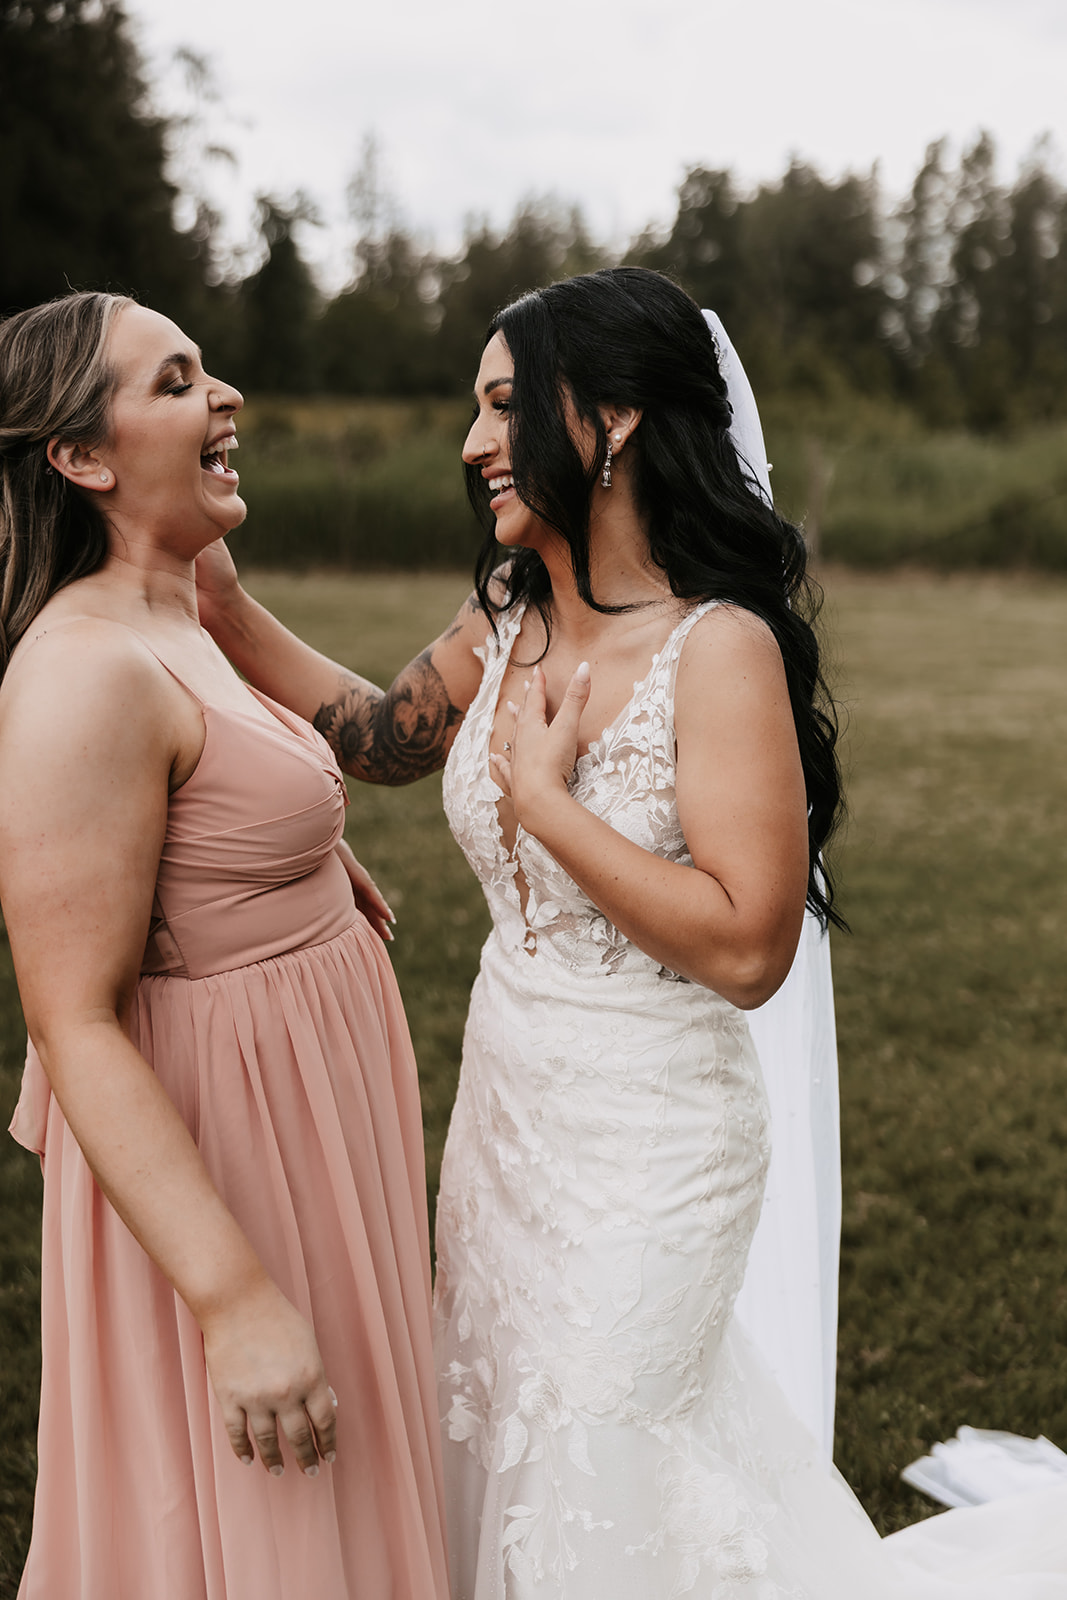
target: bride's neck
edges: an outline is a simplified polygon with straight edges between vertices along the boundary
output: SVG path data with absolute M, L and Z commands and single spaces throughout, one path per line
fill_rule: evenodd
M 676 603 L 665 572 L 651 562 L 646 531 L 636 519 L 615 519 L 611 526 L 604 517 L 591 520 L 589 566 L 592 595 L 601 606 L 663 606 Z M 593 636 L 614 620 L 611 616 L 591 609 L 579 592 L 569 548 L 560 539 L 541 552 L 551 583 L 553 616 L 565 633 L 574 636 Z

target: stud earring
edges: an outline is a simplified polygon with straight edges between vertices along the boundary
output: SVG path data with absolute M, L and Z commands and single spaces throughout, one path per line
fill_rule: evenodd
M 108 471 L 104 470 L 99 473 L 99 478 L 100 482 L 105 484 L 110 481 L 110 475 Z

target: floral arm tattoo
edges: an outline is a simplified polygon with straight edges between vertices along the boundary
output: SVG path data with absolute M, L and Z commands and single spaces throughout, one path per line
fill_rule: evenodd
M 343 769 L 366 781 L 393 786 L 404 785 L 443 767 L 447 753 L 448 735 L 464 714 L 451 703 L 444 681 L 431 662 L 431 649 L 427 649 L 399 675 L 387 692 L 347 672 L 341 676 L 337 700 L 321 705 L 312 722 L 332 746 Z

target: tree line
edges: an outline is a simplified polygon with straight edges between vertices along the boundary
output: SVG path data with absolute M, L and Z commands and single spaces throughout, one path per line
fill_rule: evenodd
M 244 276 L 226 272 L 220 256 L 219 219 L 204 200 L 181 195 L 169 162 L 174 126 L 152 110 L 145 73 L 119 0 L 0 0 L 0 311 L 31 304 L 76 285 L 128 290 L 197 331 L 217 367 L 254 392 L 445 395 L 466 391 L 487 323 L 496 309 L 525 289 L 618 259 L 592 237 L 580 211 L 550 199 L 525 201 L 505 229 L 473 222 L 457 252 L 440 253 L 398 219 L 369 144 L 348 191 L 356 235 L 349 283 L 336 295 L 323 295 L 299 247 L 300 227 L 314 216 L 306 196 L 264 195 L 258 204 L 259 265 Z M 932 424 L 990 429 L 1067 412 L 1067 197 L 1047 145 L 1038 142 L 1010 184 L 1000 179 L 993 139 L 984 133 L 954 161 L 944 140 L 931 145 L 907 197 L 888 203 L 874 173 L 830 178 L 798 159 L 779 177 L 746 191 L 729 171 L 693 167 L 680 185 L 670 228 L 649 228 L 630 243 L 623 259 L 667 272 L 723 318 L 761 394 L 838 399 L 859 391 L 907 403 Z

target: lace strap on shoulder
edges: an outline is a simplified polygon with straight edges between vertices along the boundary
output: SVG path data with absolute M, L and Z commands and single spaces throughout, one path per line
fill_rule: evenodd
M 693 626 L 703 617 L 720 604 L 718 600 L 710 600 L 700 604 L 687 614 L 675 629 L 661 655 L 661 669 L 664 673 L 666 694 L 673 711 L 673 705 L 678 666 L 684 644 Z
M 678 681 L 678 664 L 681 660 L 681 648 L 696 624 L 719 604 L 718 600 L 705 600 L 683 617 L 665 645 L 659 660 L 659 669 L 662 675 L 662 696 L 669 712 L 669 721 L 673 731 L 673 707 L 675 703 L 675 685 Z
M 509 656 L 522 622 L 526 605 L 520 604 L 498 621 L 496 632 L 490 627 L 486 635 L 485 644 L 474 653 L 481 656 L 487 673 L 502 660 L 506 660 Z

